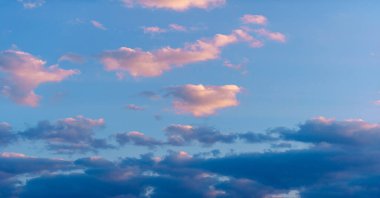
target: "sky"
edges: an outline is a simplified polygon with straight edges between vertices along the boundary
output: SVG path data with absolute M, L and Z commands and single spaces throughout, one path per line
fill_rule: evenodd
M 273 198 L 328 197 L 380 197 L 380 146 L 380 82 L 378 76 L 380 69 L 380 1 L 324 0 L 314 1 L 292 0 L 125 0 L 2 0 L 0 4 L 0 197 L 104 197 L 121 198 L 144 197 L 246 197 Z

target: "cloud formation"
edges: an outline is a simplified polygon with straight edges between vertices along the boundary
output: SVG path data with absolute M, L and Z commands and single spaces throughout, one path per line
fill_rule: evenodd
M 148 33 L 153 34 L 169 32 L 184 32 L 188 31 L 188 28 L 184 26 L 176 24 L 170 24 L 167 28 L 163 28 L 156 26 L 143 27 L 143 29 L 144 33 Z
M 92 26 L 98 29 L 103 30 L 107 30 L 107 29 L 103 24 L 98 21 L 94 20 L 91 20 L 90 22 Z
M 126 6 L 130 7 L 136 4 L 138 4 L 142 6 L 142 7 L 151 8 L 164 9 L 168 9 L 178 11 L 183 11 L 187 10 L 191 8 L 195 8 L 206 9 L 218 6 L 223 6 L 226 2 L 226 0 L 178 0 L 174 1 L 162 0 L 122 0 L 122 1 Z
M 146 136 L 144 133 L 136 131 L 130 131 L 132 132 L 128 132 L 120 133 L 116 134 L 116 140 L 120 145 L 124 145 L 128 143 L 131 143 L 135 145 L 142 146 L 146 146 L 150 148 L 154 148 L 163 144 L 162 142 L 150 137 Z
M 217 59 L 219 57 L 222 48 L 231 44 L 238 42 L 248 42 L 253 47 L 261 47 L 262 43 L 250 35 L 245 31 L 241 29 L 236 29 L 230 35 L 218 34 L 211 39 L 206 39 L 198 40 L 194 43 L 187 44 L 182 48 L 176 48 L 166 47 L 153 51 L 144 51 L 140 49 L 135 49 L 126 47 L 122 47 L 116 50 L 111 50 L 105 51 L 101 54 L 100 58 L 107 71 L 127 72 L 134 77 L 153 77 L 161 75 L 164 72 L 170 70 L 175 67 L 180 67 L 184 65 Z
M 45 3 L 45 0 L 16 0 L 21 3 L 25 9 L 33 9 L 37 8 L 41 6 Z
M 16 134 L 14 132 L 13 134 L 12 128 L 10 124 L 5 122 L 0 122 L 0 146 L 3 147 L 8 145 L 14 142 L 17 138 Z
M 259 15 L 253 15 L 248 14 L 244 15 L 241 19 L 242 22 L 247 24 L 251 24 L 266 25 L 268 20 L 267 19 L 265 16 Z
M 95 129 L 102 127 L 105 125 L 104 119 L 92 119 L 81 116 L 76 116 L 59 120 L 54 123 L 47 121 L 42 121 L 37 124 L 37 126 L 29 128 L 23 131 L 18 134 L 25 139 L 32 140 L 39 140 L 43 141 L 47 144 L 47 148 L 54 151 L 58 153 L 69 154 L 78 152 L 81 153 L 85 153 L 90 151 L 95 152 L 99 149 L 103 149 L 112 148 L 112 146 L 107 143 L 105 139 L 99 139 L 94 137 L 94 133 Z
M 40 84 L 51 82 L 59 82 L 69 77 L 80 72 L 76 70 L 67 70 L 59 68 L 58 65 L 54 65 L 47 67 L 45 67 L 46 62 L 26 52 L 15 50 L 0 51 L 0 73 L 5 74 L 0 77 L 0 86 L 2 94 L 10 98 L 17 103 L 30 106 L 37 106 L 40 96 L 36 95 L 34 91 Z
M 200 127 L 189 125 L 172 125 L 165 128 L 165 132 L 167 137 L 167 144 L 171 145 L 180 146 L 186 145 L 194 141 L 196 141 L 206 146 L 209 146 L 218 142 L 221 143 L 233 143 L 237 138 L 236 134 L 224 134 L 210 127 Z
M 241 92 L 242 88 L 236 85 L 211 86 L 187 84 L 187 85 L 175 87 L 168 88 L 168 95 L 173 97 L 173 106 L 176 112 L 182 114 L 191 114 L 196 117 L 208 116 L 215 114 L 217 110 L 222 109 L 229 107 L 237 106 L 239 103 L 237 99 L 237 94 Z

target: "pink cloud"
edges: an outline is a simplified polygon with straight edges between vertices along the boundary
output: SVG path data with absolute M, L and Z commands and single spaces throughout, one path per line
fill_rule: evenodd
M 183 31 L 181 32 L 187 31 L 187 28 L 183 26 L 176 24 L 170 24 L 169 26 L 171 30 L 178 31 Z
M 105 30 L 107 30 L 107 28 L 101 23 L 95 20 L 92 20 L 90 21 L 93 26 L 98 29 Z
M 246 32 L 238 28 L 228 35 L 220 34 L 215 35 L 213 39 L 204 39 L 198 40 L 194 43 L 187 44 L 182 48 L 176 48 L 166 47 L 153 51 L 144 51 L 137 48 L 135 49 L 126 47 L 122 47 L 116 50 L 111 50 L 103 52 L 101 56 L 101 60 L 107 71 L 115 71 L 117 72 L 124 71 L 128 72 L 131 76 L 138 77 L 152 77 L 161 75 L 164 72 L 170 70 L 174 67 L 179 67 L 188 64 L 200 62 L 217 59 L 219 57 L 222 47 L 241 41 L 247 42 L 251 44 L 251 46 L 260 47 L 260 43 Z
M 259 15 L 252 15 L 246 14 L 248 15 L 244 15 L 241 19 L 243 23 L 250 24 L 254 24 L 265 25 L 267 22 L 267 18 L 265 16 Z
M 267 39 L 275 41 L 284 43 L 285 41 L 286 43 L 286 36 L 283 34 L 279 32 L 272 32 L 266 29 L 262 28 L 254 31 L 256 32 L 256 33 L 267 38 Z
M 144 7 L 148 8 L 169 9 L 177 11 L 184 11 L 188 9 L 193 8 L 207 9 L 212 7 L 221 6 L 225 4 L 226 0 L 174 0 L 176 1 L 170 0 L 122 0 L 122 1 L 126 6 L 130 7 L 134 5 L 134 4 L 138 4 Z
M 67 70 L 59 68 L 58 65 L 54 65 L 47 67 L 45 67 L 46 62 L 37 58 L 30 54 L 22 51 L 12 50 L 0 51 L 0 72 L 5 75 L 0 79 L 1 85 L 1 90 L 2 94 L 10 98 L 17 103 L 30 106 L 37 106 L 40 96 L 36 95 L 34 91 L 40 84 L 51 82 L 59 82 L 72 75 L 80 73 L 76 70 Z
M 242 88 L 238 86 L 234 85 L 214 86 L 209 86 L 188 84 L 183 86 L 175 87 L 169 89 L 169 95 L 174 96 L 173 106 L 177 113 L 181 114 L 185 114 L 189 113 L 196 117 L 207 116 L 215 114 L 217 110 L 229 107 L 237 106 L 239 103 L 237 99 L 237 94 L 241 92 Z

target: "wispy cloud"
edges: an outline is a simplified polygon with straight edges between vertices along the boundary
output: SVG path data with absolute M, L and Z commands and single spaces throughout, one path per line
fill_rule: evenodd
M 101 30 L 107 30 L 107 29 L 103 24 L 98 21 L 94 20 L 91 20 L 90 22 L 92 25 L 94 27 Z

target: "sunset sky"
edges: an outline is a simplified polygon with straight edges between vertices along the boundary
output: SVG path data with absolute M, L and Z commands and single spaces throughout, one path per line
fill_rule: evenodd
M 1 0 L 0 5 L 0 197 L 94 197 L 121 198 L 144 197 L 249 197 L 274 198 L 325 197 L 380 197 L 380 1 L 330 0 L 308 1 L 298 0 L 46 0 Z

